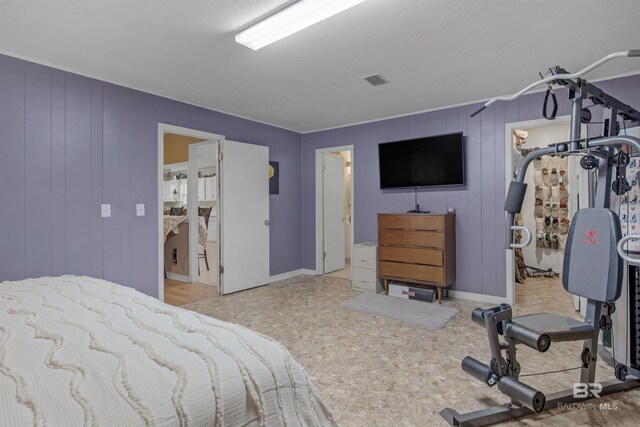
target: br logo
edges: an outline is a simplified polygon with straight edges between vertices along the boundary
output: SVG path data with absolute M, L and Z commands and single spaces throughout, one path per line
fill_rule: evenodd
M 600 394 L 602 390 L 602 384 L 598 383 L 574 383 L 573 388 L 573 397 L 577 399 L 585 399 L 591 397 L 600 398 Z
M 592 229 L 588 229 L 585 233 L 586 238 L 582 240 L 582 243 L 593 244 L 598 244 L 597 235 L 597 231 Z

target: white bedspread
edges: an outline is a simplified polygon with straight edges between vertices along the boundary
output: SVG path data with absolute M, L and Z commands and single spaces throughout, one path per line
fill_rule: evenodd
M 87 277 L 64 276 L 0 283 L 0 426 L 94 426 L 177 425 L 204 426 L 323 426 L 335 424 L 321 397 L 300 366 L 282 345 L 246 328 L 166 305 L 133 289 Z

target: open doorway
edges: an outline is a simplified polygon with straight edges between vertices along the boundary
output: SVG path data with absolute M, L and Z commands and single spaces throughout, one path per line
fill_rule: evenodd
M 159 202 L 160 240 L 159 257 L 161 273 L 159 288 L 159 294 L 161 299 L 172 305 L 182 305 L 215 295 L 219 292 L 219 229 L 217 220 L 219 213 L 218 193 L 218 152 L 221 136 L 173 126 L 159 124 Z
M 316 150 L 317 169 L 316 182 L 317 219 L 316 224 L 317 248 L 317 274 L 323 274 L 347 279 L 351 279 L 351 250 L 353 243 L 353 191 L 352 187 L 353 173 L 353 146 L 345 146 Z
M 528 190 L 520 213 L 516 217 L 516 224 L 526 226 L 532 232 L 532 243 L 523 249 L 507 250 L 507 268 L 511 267 L 507 274 L 507 298 L 511 303 L 534 306 L 545 300 L 552 302 L 561 310 L 571 312 L 575 307 L 569 294 L 564 291 L 561 280 L 565 247 L 571 219 L 580 206 L 580 196 L 584 179 L 581 179 L 582 171 L 575 157 L 543 156 L 536 159 L 528 169 L 525 178 Z M 552 122 L 545 120 L 537 120 L 507 124 L 505 136 L 507 145 L 507 181 L 511 182 L 522 160 L 530 150 L 570 139 L 570 126 L 569 117 L 565 116 Z M 516 242 L 520 242 L 524 237 L 518 231 L 514 233 Z

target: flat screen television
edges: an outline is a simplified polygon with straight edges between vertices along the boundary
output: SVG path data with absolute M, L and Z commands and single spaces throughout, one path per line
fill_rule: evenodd
M 381 189 L 441 186 L 461 186 L 465 184 L 464 174 L 465 156 L 463 133 L 455 133 L 384 143 L 379 144 L 379 155 L 380 185 Z

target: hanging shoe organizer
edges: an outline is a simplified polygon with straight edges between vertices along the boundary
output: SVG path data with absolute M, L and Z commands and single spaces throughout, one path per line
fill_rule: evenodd
M 536 221 L 536 247 L 558 250 L 564 250 L 570 223 L 568 208 L 569 202 L 569 176 L 567 172 L 568 158 L 554 157 L 537 157 L 534 161 L 534 175 L 535 193 L 534 214 Z

